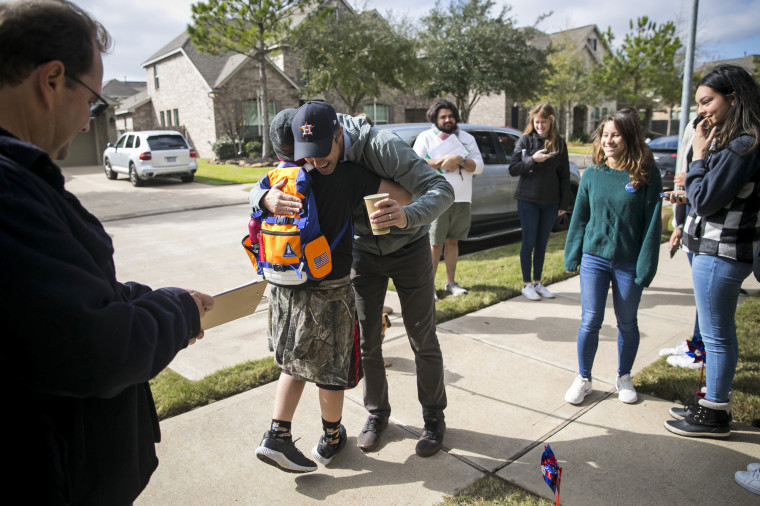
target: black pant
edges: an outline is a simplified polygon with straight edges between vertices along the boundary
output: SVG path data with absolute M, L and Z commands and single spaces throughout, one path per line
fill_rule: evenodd
M 443 378 L 443 364 L 441 351 L 436 332 L 434 293 L 434 280 L 428 235 L 388 255 L 380 256 L 355 249 L 351 275 L 356 296 L 356 302 L 361 330 L 360 345 L 364 371 L 364 404 L 369 412 L 386 418 L 390 415 L 391 409 L 388 396 L 388 387 L 382 352 L 381 324 L 382 311 L 389 278 L 393 281 L 400 299 L 404 323 L 415 358 L 417 377 L 418 399 L 422 406 L 424 418 L 442 418 L 447 402 Z

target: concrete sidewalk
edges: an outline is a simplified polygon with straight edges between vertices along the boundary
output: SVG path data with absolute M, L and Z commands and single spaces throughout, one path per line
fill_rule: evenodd
M 447 431 L 443 451 L 428 459 L 418 458 L 413 449 L 422 429 L 421 409 L 417 400 L 414 358 L 405 335 L 395 294 L 390 291 L 387 303 L 396 309 L 384 346 L 393 414 L 378 451 L 365 454 L 356 447 L 356 438 L 367 416 L 361 401 L 361 387 L 347 393 L 343 419 L 350 438 L 345 449 L 329 467 L 304 475 L 286 474 L 257 460 L 253 454 L 270 422 L 275 389 L 273 383 L 162 422 L 159 468 L 136 504 L 154 505 L 171 504 L 434 504 L 491 473 L 541 496 L 552 498 L 538 467 L 544 443 L 550 443 L 563 469 L 561 502 L 568 505 L 649 504 L 758 504 L 758 497 L 735 484 L 732 473 L 760 460 L 760 429 L 735 424 L 728 440 L 698 440 L 674 436 L 663 428 L 671 403 L 641 393 L 635 405 L 621 404 L 614 391 L 616 368 L 616 327 L 610 296 L 594 368 L 594 391 L 580 407 L 565 403 L 563 397 L 577 370 L 575 338 L 580 318 L 579 278 L 575 277 L 549 287 L 558 298 L 534 303 L 518 297 L 437 326 L 443 353 L 449 406 L 446 412 Z M 672 260 L 663 244 L 658 272 L 651 288 L 645 290 L 639 312 L 641 342 L 633 373 L 658 359 L 658 349 L 674 346 L 691 335 L 695 310 L 687 257 L 680 251 Z M 299 448 L 307 455 L 322 433 L 316 387 L 307 385 L 292 427 Z M 258 321 L 257 332 L 264 332 L 265 312 L 249 317 Z M 743 285 L 752 293 L 760 288 L 752 276 Z M 202 343 L 194 347 L 196 361 L 203 361 Z

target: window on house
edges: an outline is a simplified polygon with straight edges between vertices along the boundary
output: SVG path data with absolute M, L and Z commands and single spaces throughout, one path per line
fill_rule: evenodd
M 179 116 L 178 109 L 174 109 L 173 111 L 174 115 L 174 124 L 175 126 L 179 126 Z
M 389 106 L 380 104 L 368 104 L 363 106 L 363 112 L 372 119 L 375 124 L 389 124 Z
M 592 50 L 596 51 L 597 47 L 597 39 L 595 38 L 588 38 L 588 40 L 587 41 Z
M 154 86 L 157 91 L 159 88 L 159 79 L 158 68 L 156 64 L 153 65 L 154 81 Z
M 604 107 L 606 108 L 602 108 L 602 116 L 606 116 L 608 113 L 608 108 Z
M 165 111 L 166 116 L 166 120 L 167 126 L 172 126 L 172 117 L 171 110 L 166 110 L 168 111 Z
M 166 126 L 165 121 L 165 115 L 164 111 L 160 111 L 160 125 L 161 127 L 165 127 Z
M 261 109 L 259 99 L 254 99 L 250 100 L 246 100 L 242 102 L 243 125 L 248 127 L 253 126 L 258 127 L 262 127 L 262 120 L 263 112 Z M 274 116 L 275 112 L 274 101 L 270 100 L 268 102 L 268 113 L 270 121 Z

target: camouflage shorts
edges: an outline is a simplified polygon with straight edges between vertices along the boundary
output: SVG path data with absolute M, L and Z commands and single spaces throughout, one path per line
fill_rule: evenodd
M 351 387 L 355 386 L 360 376 L 361 366 L 357 364 L 355 344 L 356 320 L 355 300 L 350 278 L 346 277 L 322 282 L 317 285 L 291 287 L 271 286 L 269 316 L 269 334 L 270 346 L 274 351 L 275 363 L 290 373 L 294 378 L 327 385 Z

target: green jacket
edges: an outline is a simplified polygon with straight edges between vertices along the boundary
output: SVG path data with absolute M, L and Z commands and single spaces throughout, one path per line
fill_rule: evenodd
M 662 200 L 659 194 L 662 190 L 660 171 L 654 166 L 649 168 L 651 182 L 632 193 L 626 191 L 626 184 L 630 182 L 629 172 L 610 169 L 605 165 L 600 166 L 592 165 L 584 171 L 575 203 L 566 241 L 564 256 L 565 270 L 577 271 L 584 253 L 614 261 L 627 261 L 636 263 L 635 284 L 648 288 L 655 275 L 658 263 L 662 222 L 661 215 Z
M 430 224 L 454 202 L 454 190 L 442 175 L 433 170 L 425 161 L 416 154 L 410 146 L 391 131 L 374 129 L 363 119 L 338 113 L 338 119 L 353 143 L 348 150 L 347 155 L 348 160 L 364 166 L 381 177 L 395 182 L 414 195 L 414 202 L 404 207 L 407 217 L 407 226 L 404 230 L 392 226 L 389 234 L 378 236 L 372 234 L 365 207 L 361 204 L 354 212 L 355 248 L 379 255 L 389 254 L 426 235 Z

